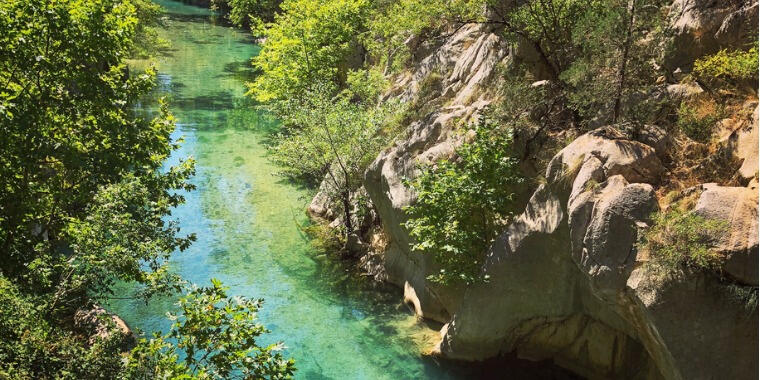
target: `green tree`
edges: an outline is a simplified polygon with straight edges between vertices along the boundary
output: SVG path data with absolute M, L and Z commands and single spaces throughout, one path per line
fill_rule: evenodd
M 756 92 L 757 88 L 758 74 L 758 52 L 757 41 L 755 41 L 750 48 L 743 50 L 733 50 L 731 51 L 724 49 L 714 54 L 703 57 L 695 61 L 693 73 L 700 83 L 711 88 L 715 87 L 734 88 L 741 90 L 749 90 L 749 92 Z
M 134 6 L 134 13 L 138 21 L 135 27 L 134 45 L 131 52 L 132 56 L 138 58 L 148 58 L 159 51 L 166 50 L 169 46 L 169 42 L 159 36 L 157 29 L 163 25 L 162 17 L 163 13 L 162 7 L 151 0 L 131 0 Z
M 616 123 L 624 119 L 630 120 L 639 117 L 636 107 L 630 107 L 636 100 L 637 96 L 641 98 L 654 86 L 658 72 L 655 63 L 662 51 L 666 16 L 663 11 L 663 0 L 604 0 L 590 3 L 584 10 L 582 17 L 576 23 L 572 32 L 573 43 L 579 47 L 579 52 L 565 72 L 561 74 L 562 80 L 568 84 L 569 97 L 572 105 L 583 117 L 588 118 L 601 116 L 609 122 Z M 628 114 L 623 106 L 628 103 Z
M 376 58 L 379 64 L 386 67 L 385 72 L 397 71 L 404 65 L 409 57 L 410 47 L 407 43 L 410 39 L 415 38 L 421 41 L 441 37 L 442 32 L 453 25 L 455 27 L 468 23 L 485 21 L 484 14 L 484 7 L 487 0 L 391 0 L 389 1 L 375 1 L 368 22 L 369 33 L 363 41 Z
M 38 297 L 26 294 L 0 274 L 0 379 L 67 379 L 74 380 L 99 376 L 106 378 L 107 374 L 117 374 L 122 368 L 120 353 L 123 336 L 116 333 L 98 339 L 91 345 L 82 344 L 81 332 L 62 326 L 58 323 L 40 317 L 44 312 L 44 306 L 39 303 Z
M 161 273 L 159 264 L 143 268 L 138 263 L 144 260 L 155 263 L 176 248 L 184 248 L 192 237 L 175 238 L 176 227 L 160 222 L 171 207 L 181 202 L 183 197 L 169 193 L 174 189 L 189 189 L 183 180 L 192 173 L 192 162 L 188 161 L 166 173 L 158 172 L 164 160 L 176 146 L 168 137 L 175 125 L 165 106 L 153 120 L 140 117 L 134 111 L 139 97 L 153 87 L 155 73 L 150 71 L 136 75 L 128 75 L 124 61 L 135 46 L 139 21 L 134 3 L 130 0 L 64 1 L 59 2 L 10 0 L 0 4 L 3 31 L 0 35 L 0 84 L 0 132 L 4 136 L 0 143 L 0 185 L 4 190 L 0 195 L 0 245 L 5 256 L 0 268 L 5 276 L 22 282 L 27 289 L 54 295 L 50 308 L 65 304 L 93 289 L 90 285 L 103 282 L 94 272 L 101 271 L 145 281 L 148 272 Z M 115 230 L 100 231 L 97 250 L 85 252 L 78 249 L 86 231 L 102 228 L 87 220 L 111 207 L 121 220 L 114 222 Z M 103 265 L 141 242 L 124 240 L 118 233 L 127 230 L 140 231 L 142 239 L 158 239 L 118 260 L 132 259 L 133 263 L 113 268 Z M 107 194 L 122 186 L 144 188 L 138 199 L 126 194 L 109 200 Z M 101 266 L 97 271 L 89 265 L 80 265 L 82 259 Z M 72 300 L 61 300 L 61 294 L 72 295 Z M 131 265 L 130 274 L 119 271 Z M 112 202 L 122 202 L 117 209 Z
M 178 144 L 169 137 L 175 126 L 165 104 L 151 117 L 138 110 L 140 100 L 154 87 L 154 70 L 130 74 L 124 60 L 136 51 L 136 40 L 144 36 L 146 24 L 141 24 L 147 0 L 7 0 L 0 2 L 0 136 L 0 252 L 0 378 L 118 378 L 125 368 L 120 355 L 122 336 L 112 334 L 91 344 L 87 339 L 91 333 L 72 325 L 74 311 L 111 296 L 114 280 L 135 281 L 142 284 L 143 296 L 180 289 L 179 279 L 168 270 L 167 259 L 172 252 L 187 248 L 194 236 L 180 236 L 177 224 L 167 219 L 172 208 L 183 202 L 182 191 L 193 189 L 186 181 L 193 172 L 193 160 L 186 160 L 171 168 L 163 168 L 165 160 Z M 204 300 L 214 304 L 227 302 L 214 326 L 254 327 L 251 312 L 259 303 L 228 301 L 217 283 Z M 239 336 L 245 337 L 244 349 L 256 349 L 252 337 L 264 331 L 260 329 L 215 337 L 216 347 L 234 348 L 240 346 Z M 253 368 L 239 349 L 234 355 L 213 355 L 215 372 L 230 367 Z M 252 375 L 269 374 L 276 378 L 292 373 L 292 363 L 258 363 Z M 201 294 L 191 292 L 187 302 L 200 302 Z M 192 357 L 175 365 L 193 366 L 198 362 Z M 195 339 L 175 334 L 175 338 L 187 341 Z M 269 355 L 272 347 L 259 350 Z M 181 329 L 182 333 L 192 334 L 198 332 Z
M 666 211 L 657 213 L 652 216 L 652 226 L 644 232 L 642 239 L 641 247 L 644 252 L 648 253 L 654 262 L 661 265 L 670 272 L 676 272 L 688 267 L 706 270 L 718 273 L 727 259 L 714 249 L 717 237 L 727 233 L 728 225 L 725 221 L 707 219 L 691 212 L 684 211 L 680 206 L 676 205 Z
M 458 157 L 452 161 L 442 160 L 433 165 L 423 167 L 420 175 L 407 183 L 417 194 L 416 202 L 405 209 L 409 219 L 404 225 L 415 240 L 412 249 L 425 254 L 432 254 L 441 268 L 440 272 L 430 277 L 432 281 L 443 283 L 471 283 L 486 280 L 479 275 L 486 252 L 496 237 L 511 221 L 514 204 L 515 192 L 524 181 L 519 172 L 517 160 L 510 156 L 509 147 L 512 142 L 512 132 L 482 119 L 476 127 L 473 141 L 465 142 L 456 152 Z
M 346 91 L 333 97 L 334 90 L 330 84 L 322 84 L 310 89 L 302 96 L 302 100 L 293 100 L 279 103 L 276 113 L 288 127 L 278 138 L 273 151 L 275 160 L 284 168 L 283 174 L 292 178 L 306 179 L 317 183 L 324 178 L 328 196 L 339 203 L 342 209 L 346 236 L 353 234 L 351 194 L 361 186 L 364 172 L 380 150 L 395 136 L 396 130 L 393 118 L 396 109 L 390 104 L 380 107 L 374 107 L 352 101 L 354 94 Z
M 263 300 L 251 300 L 241 297 L 228 297 L 225 289 L 218 280 L 212 279 L 212 287 L 194 287 L 179 302 L 182 314 L 168 316 L 175 321 L 168 334 L 156 333 L 152 339 L 142 339 L 130 354 L 124 378 L 131 379 L 181 378 L 186 379 L 282 379 L 291 378 L 295 370 L 294 361 L 283 358 L 279 351 L 284 348 L 281 342 L 262 347 L 257 344 L 257 339 L 269 331 L 255 320 Z
M 365 24 L 370 7 L 369 0 L 285 0 L 281 5 L 282 12 L 275 15 L 274 22 L 265 25 L 262 34 L 265 39 L 260 54 L 254 58 L 254 66 L 262 72 L 250 86 L 250 94 L 259 101 L 266 102 L 298 98 L 302 96 L 313 83 L 326 82 L 344 84 L 349 69 L 358 67 L 363 61 L 363 50 L 358 37 L 365 29 Z
M 234 24 L 238 26 L 248 26 L 255 31 L 258 32 L 263 25 L 273 21 L 275 15 L 279 10 L 282 0 L 211 0 L 212 9 L 218 10 L 224 13 L 229 20 Z

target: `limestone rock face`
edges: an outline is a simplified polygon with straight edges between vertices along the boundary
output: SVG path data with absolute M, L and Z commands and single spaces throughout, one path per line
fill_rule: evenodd
M 403 183 L 403 178 L 415 178 L 417 164 L 451 157 L 462 138 L 454 133 L 456 121 L 474 121 L 479 112 L 490 102 L 486 85 L 491 77 L 495 66 L 508 56 L 504 43 L 499 36 L 484 25 L 469 25 L 461 29 L 442 46 L 418 64 L 415 71 L 398 79 L 389 94 L 406 100 L 416 98 L 422 83 L 431 75 L 439 75 L 441 79 L 439 99 L 447 99 L 449 105 L 424 116 L 408 128 L 409 137 L 380 154 L 366 172 L 365 187 L 381 220 L 385 233 L 389 236 L 390 244 L 382 255 L 386 280 L 405 288 L 405 300 L 415 306 L 418 314 L 445 323 L 455 311 L 461 297 L 461 290 L 449 287 L 443 288 L 429 283 L 425 278 L 439 270 L 428 256 L 410 252 L 410 236 L 402 225 L 407 220 L 403 208 L 414 202 L 415 196 Z
M 694 60 L 708 54 L 712 54 L 723 48 L 741 48 L 757 33 L 758 21 L 758 2 L 754 0 L 676 0 L 670 8 L 671 26 L 674 36 L 672 48 L 666 56 L 665 65 L 672 71 L 680 68 L 685 70 L 690 69 Z
M 758 286 L 758 195 L 756 190 L 740 187 L 723 187 L 715 185 L 705 185 L 694 211 L 705 218 L 721 220 L 727 223 L 728 233 L 721 237 L 716 248 L 728 258 L 723 271 L 738 281 L 746 284 Z
M 528 46 L 519 45 L 512 51 L 489 25 L 465 25 L 440 46 L 417 48 L 421 41 L 408 40 L 418 64 L 409 72 L 393 78 L 393 86 L 385 97 L 420 103 L 423 110 L 407 129 L 406 137 L 379 154 L 365 174 L 364 186 L 382 226 L 379 248 L 361 258 L 361 266 L 375 277 L 403 287 L 404 301 L 413 307 L 417 315 L 446 323 L 435 352 L 448 359 L 483 360 L 510 353 L 534 360 L 549 359 L 588 378 L 653 379 L 748 379 L 757 377 L 757 311 L 746 311 L 725 286 L 708 276 L 697 274 L 684 278 L 662 277 L 635 248 L 641 230 L 648 227 L 649 216 L 658 209 L 654 188 L 666 172 L 662 162 L 673 145 L 666 131 L 651 126 L 627 132 L 604 126 L 579 137 L 553 157 L 545 171 L 546 183 L 535 189 L 524 210 L 496 240 L 488 253 L 483 269 L 491 281 L 465 288 L 441 287 L 426 280 L 439 269 L 430 256 L 410 251 L 411 239 L 403 224 L 407 220 L 404 209 L 415 201 L 415 194 L 402 183 L 417 176 L 417 165 L 452 158 L 463 137 L 455 131 L 456 125 L 471 122 L 497 97 L 490 88 L 495 66 L 509 59 L 532 62 Z M 666 59 L 667 68 L 688 71 L 694 59 L 723 48 L 740 47 L 747 39 L 747 29 L 757 30 L 757 1 L 676 0 L 671 10 L 675 48 Z M 726 238 L 719 249 L 730 258 L 724 271 L 743 284 L 757 284 L 757 234 L 746 233 L 757 228 L 757 209 L 748 190 L 741 188 L 704 189 L 696 212 L 729 221 L 739 233 Z M 737 132 L 735 154 L 745 161 L 739 175 L 751 185 L 757 176 L 757 116 L 752 128 Z M 699 94 L 703 89 L 692 85 L 671 85 L 663 89 L 671 98 L 683 100 Z M 309 212 L 329 220 L 341 217 L 328 209 L 329 200 L 316 196 Z M 551 75 L 539 66 L 535 66 L 537 80 Z M 432 90 L 432 98 L 420 96 Z
M 737 157 L 743 160 L 738 174 L 741 180 L 746 183 L 753 179 L 758 177 L 758 129 L 760 106 L 757 106 L 754 111 L 749 128 L 741 129 L 738 133 L 736 152 Z
M 687 278 L 675 281 L 664 281 L 645 267 L 635 269 L 629 280 L 627 295 L 634 303 L 629 306 L 629 317 L 653 358 L 657 361 L 661 372 L 667 379 L 754 379 L 758 377 L 758 346 L 757 311 L 746 310 L 730 289 L 713 278 L 698 274 L 693 274 Z
M 661 143 L 649 138 L 649 145 L 625 136 L 607 127 L 581 136 L 555 156 L 547 168 L 547 183 L 536 190 L 525 210 L 492 246 L 483 269 L 491 278 L 490 282 L 467 288 L 458 309 L 445 329 L 436 351 L 445 357 L 468 360 L 480 360 L 509 352 L 530 359 L 552 359 L 559 364 L 591 378 L 671 379 L 722 378 L 728 372 L 732 378 L 755 378 L 757 363 L 757 329 L 750 326 L 756 321 L 757 311 L 747 312 L 739 302 L 731 301 L 721 285 L 707 276 L 697 275 L 681 278 L 664 277 L 639 256 L 636 246 L 640 229 L 646 228 L 648 216 L 658 208 L 652 185 L 664 170 L 654 147 Z M 737 219 L 758 222 L 747 203 L 751 198 L 743 187 L 721 195 L 723 200 L 711 199 L 710 189 L 703 194 L 706 203 Z M 743 249 L 752 238 L 729 237 L 726 243 L 738 260 L 747 261 Z M 717 354 L 723 362 L 717 365 L 707 358 L 715 347 L 731 346 L 731 354 Z M 704 365 L 694 364 L 695 357 L 705 357 Z M 751 226 L 737 224 L 736 228 L 748 232 Z M 745 273 L 746 277 L 757 279 L 757 273 Z M 736 207 L 749 209 L 736 214 Z M 722 207 L 729 196 L 734 201 Z M 714 307 L 721 311 L 708 312 Z

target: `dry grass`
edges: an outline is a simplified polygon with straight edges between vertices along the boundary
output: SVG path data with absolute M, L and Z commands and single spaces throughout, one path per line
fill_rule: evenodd
M 734 157 L 733 150 L 726 138 L 735 131 L 750 126 L 752 107 L 746 107 L 758 98 L 752 97 L 729 100 L 725 105 L 719 105 L 715 102 L 704 97 L 692 102 L 700 106 L 695 108 L 694 119 L 707 118 L 719 111 L 724 116 L 729 115 L 721 121 L 713 123 L 709 134 L 710 138 L 703 141 L 699 141 L 692 138 L 682 129 L 682 123 L 669 131 L 673 137 L 674 145 L 669 154 L 666 164 L 668 171 L 657 190 L 658 196 L 661 200 L 673 192 L 678 192 L 700 184 L 714 182 L 724 186 L 741 186 L 736 173 L 742 162 Z

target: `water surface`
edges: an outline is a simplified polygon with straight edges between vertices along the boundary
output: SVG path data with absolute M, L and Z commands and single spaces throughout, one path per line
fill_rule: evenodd
M 313 250 L 300 228 L 308 223 L 304 212 L 310 193 L 284 181 L 275 174 L 279 169 L 268 160 L 265 142 L 276 123 L 255 109 L 244 95 L 246 82 L 253 75 L 250 60 L 259 50 L 247 33 L 218 24 L 218 19 L 206 10 L 167 0 L 157 0 L 167 10 L 167 24 L 160 34 L 171 42 L 171 50 L 156 60 L 159 77 L 157 95 L 166 97 L 179 124 L 172 138 L 185 140 L 167 164 L 176 164 L 180 158 L 191 156 L 197 160 L 197 174 L 192 180 L 198 190 L 186 194 L 187 203 L 173 211 L 172 217 L 178 219 L 183 233 L 196 233 L 199 240 L 187 251 L 175 254 L 171 261 L 172 269 L 191 282 L 208 286 L 212 277 L 222 280 L 230 289 L 229 294 L 266 300 L 258 319 L 272 331 L 260 344 L 283 341 L 287 347 L 285 355 L 296 359 L 297 379 L 439 379 L 484 377 L 524 379 L 529 378 L 557 378 L 553 372 L 544 367 L 525 369 L 523 363 L 485 367 L 461 366 L 438 362 L 420 353 L 430 348 L 438 335 L 437 327 L 417 320 L 401 301 L 400 291 L 362 278 L 346 263 Z M 176 298 L 153 299 L 148 305 L 138 301 L 121 300 L 108 305 L 133 327 L 146 332 L 168 331 L 170 324 L 164 314 L 175 307 Z M 134 62 L 135 67 L 145 66 L 146 62 Z M 155 109 L 155 100 L 144 106 Z
M 168 23 L 162 33 L 171 43 L 171 51 L 156 60 L 159 77 L 159 95 L 166 96 L 179 125 L 173 138 L 184 137 L 182 147 L 171 157 L 169 165 L 184 157 L 193 156 L 197 161 L 197 174 L 192 180 L 198 190 L 186 194 L 187 202 L 172 213 L 179 220 L 183 233 L 197 233 L 198 240 L 189 250 L 173 255 L 172 268 L 190 282 L 207 285 L 211 276 L 220 279 L 230 288 L 229 294 L 265 299 L 259 318 L 272 332 L 262 343 L 284 341 L 287 347 L 286 355 L 295 358 L 298 378 L 319 379 L 357 379 L 446 378 L 452 370 L 439 367 L 433 360 L 422 356 L 420 352 L 429 345 L 437 332 L 418 321 L 400 301 L 399 290 L 372 283 L 357 276 L 347 265 L 315 252 L 299 228 L 307 223 L 304 212 L 310 193 L 284 181 L 276 173 L 278 168 L 269 162 L 264 142 L 274 123 L 255 109 L 244 96 L 246 79 L 251 75 L 250 58 L 259 51 L 249 36 L 238 30 L 215 24 L 215 18 L 206 10 L 168 1 L 159 1 L 167 10 Z M 111 306 L 132 326 L 148 332 L 169 329 L 165 314 L 177 299 L 156 299 L 147 306 L 140 302 L 122 301 Z

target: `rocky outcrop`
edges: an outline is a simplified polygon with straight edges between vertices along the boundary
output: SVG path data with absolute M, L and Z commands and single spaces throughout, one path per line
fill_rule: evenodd
M 365 187 L 382 222 L 384 231 L 388 236 L 390 243 L 382 254 L 382 277 L 404 288 L 404 299 L 414 306 L 419 315 L 443 322 L 447 321 L 455 311 L 461 297 L 461 290 L 436 286 L 427 281 L 427 276 L 438 271 L 430 256 L 414 254 L 410 251 L 410 236 L 402 225 L 407 220 L 403 209 L 414 201 L 414 193 L 403 184 L 403 178 L 414 178 L 417 164 L 451 157 L 461 140 L 455 130 L 457 122 L 467 122 L 475 119 L 479 111 L 489 104 L 490 98 L 486 86 L 496 65 L 507 57 L 507 51 L 501 38 L 488 27 L 483 25 L 470 25 L 461 29 L 442 46 L 418 64 L 415 71 L 398 79 L 390 93 L 403 99 L 415 99 L 426 79 L 433 75 L 441 76 L 440 93 L 436 100 L 449 105 L 437 109 L 409 126 L 409 137 L 379 155 L 366 172 Z
M 121 335 L 122 341 L 122 351 L 129 351 L 136 343 L 136 339 L 132 331 L 123 319 L 116 315 L 108 312 L 102 307 L 94 304 L 91 309 L 83 309 L 77 310 L 74 316 L 74 323 L 77 327 L 86 331 L 90 334 L 87 342 L 91 345 L 100 339 L 110 339 L 115 334 Z
M 419 316 L 445 322 L 435 353 L 450 359 L 483 360 L 509 354 L 535 360 L 547 359 L 589 378 L 670 379 L 757 378 L 757 310 L 747 310 L 724 282 L 712 275 L 693 273 L 679 277 L 665 274 L 636 248 L 641 229 L 648 228 L 649 216 L 659 209 L 655 189 L 666 171 L 662 162 L 672 158 L 673 143 L 666 132 L 655 127 L 599 128 L 577 138 L 552 158 L 545 170 L 546 183 L 534 190 L 523 211 L 490 248 L 483 270 L 491 281 L 464 288 L 443 288 L 426 280 L 439 269 L 429 256 L 411 252 L 404 208 L 415 201 L 415 194 L 402 183 L 417 175 L 417 165 L 452 158 L 464 135 L 456 127 L 474 121 L 482 109 L 497 97 L 490 89 L 495 65 L 508 61 L 535 62 L 528 45 L 507 49 L 498 32 L 485 25 L 466 25 L 439 46 L 412 49 L 419 62 L 410 72 L 396 77 L 387 96 L 410 102 L 422 110 L 410 123 L 406 137 L 381 153 L 366 172 L 364 186 L 383 227 L 369 239 L 372 250 L 360 260 L 363 268 L 377 278 L 403 287 L 404 299 Z M 757 286 L 757 115 L 751 124 L 730 130 L 727 147 L 742 165 L 735 177 L 749 188 L 701 186 L 695 213 L 726 221 L 733 232 L 719 240 L 717 249 L 727 257 L 726 278 L 747 286 Z M 671 9 L 674 48 L 665 59 L 669 71 L 688 72 L 695 58 L 726 48 L 742 47 L 757 24 L 757 1 L 676 0 Z M 687 100 L 704 92 L 696 83 L 662 83 L 662 91 L 674 100 Z M 329 215 L 326 201 L 318 196 L 309 211 Z M 536 80 L 546 78 L 546 69 L 531 67 Z M 421 41 L 409 40 L 416 47 Z
M 742 165 L 739 170 L 738 174 L 741 181 L 745 184 L 758 177 L 758 129 L 760 106 L 757 106 L 754 111 L 749 126 L 736 132 L 737 136 L 736 150 L 736 156 L 742 161 Z
M 689 71 L 694 60 L 708 54 L 712 54 L 722 49 L 727 48 L 731 49 L 742 48 L 757 35 L 758 15 L 758 2 L 754 0 L 676 0 L 671 7 L 671 31 L 674 35 L 671 48 L 665 58 L 665 66 L 671 71 L 678 69 Z
M 716 249 L 727 258 L 724 268 L 725 273 L 742 284 L 758 286 L 758 194 L 756 189 L 752 189 L 740 187 L 724 187 L 713 184 L 702 185 L 703 190 L 696 205 L 694 212 L 706 218 L 723 221 L 726 225 L 727 232 L 720 237 Z
M 657 378 L 680 379 L 703 378 L 747 378 L 756 377 L 757 357 L 757 329 L 753 327 L 758 312 L 747 314 L 741 304 L 729 300 L 720 290 L 722 285 L 708 276 L 698 274 L 681 278 L 662 276 L 636 248 L 639 230 L 646 227 L 648 216 L 658 208 L 652 185 L 657 182 L 664 169 L 653 147 L 631 139 L 608 127 L 582 136 L 564 149 L 551 161 L 546 173 L 547 183 L 535 192 L 524 212 L 492 246 L 483 270 L 492 278 L 489 283 L 468 288 L 454 318 L 444 329 L 438 352 L 445 357 L 469 360 L 479 360 L 508 353 L 531 359 L 553 358 L 555 362 L 591 378 Z M 728 347 L 731 354 L 714 353 L 713 347 Z M 709 355 L 719 355 L 724 362 L 716 365 Z M 737 217 L 742 220 L 756 223 L 757 216 Z M 694 364 L 697 357 L 705 359 L 704 365 Z M 749 226 L 737 226 L 747 232 Z

